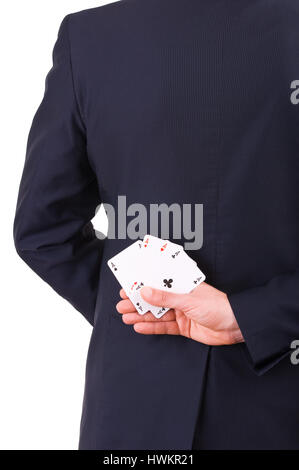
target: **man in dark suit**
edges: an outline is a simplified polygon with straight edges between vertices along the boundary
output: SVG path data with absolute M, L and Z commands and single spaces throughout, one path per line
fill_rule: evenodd
M 299 449 L 298 405 L 299 369 L 290 362 L 290 344 L 299 337 L 299 113 L 296 84 L 299 79 L 298 43 L 299 3 L 295 0 L 125 0 L 67 16 L 61 26 L 53 57 L 53 67 L 48 76 L 44 98 L 33 121 L 18 202 L 14 231 L 17 251 L 33 270 L 79 310 L 93 326 L 88 357 L 79 449 L 235 449 Z M 160 292 L 144 293 L 145 298 L 173 308 L 165 319 L 157 322 L 149 315 L 141 321 L 123 291 L 119 303 L 119 286 L 107 268 L 106 261 L 130 244 L 131 240 L 97 239 L 90 221 L 98 204 L 105 202 L 116 206 L 118 195 L 126 195 L 129 203 L 204 204 L 204 243 L 202 249 L 189 252 L 207 276 L 207 282 L 190 295 L 160 298 Z M 181 329 L 180 318 L 184 318 L 187 328 Z

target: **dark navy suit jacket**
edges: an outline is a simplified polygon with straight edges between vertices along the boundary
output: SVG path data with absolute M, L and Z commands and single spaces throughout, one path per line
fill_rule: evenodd
M 274 449 L 299 448 L 299 415 L 298 404 L 299 368 L 290 363 L 290 343 L 299 336 L 299 109 L 290 84 L 299 78 L 299 2 L 295 0 L 126 0 L 98 8 L 69 15 L 63 21 L 54 51 L 53 66 L 47 78 L 45 94 L 32 125 L 17 207 L 14 232 L 17 251 L 30 267 L 85 316 L 93 326 L 86 371 L 86 382 L 79 449 L 191 449 L 196 423 L 198 423 L 197 446 L 203 449 Z M 245 344 L 211 348 L 183 337 L 138 335 L 124 323 L 114 307 L 119 299 L 119 286 L 106 265 L 107 260 L 130 244 L 131 240 L 98 240 L 90 222 L 100 202 L 116 204 L 118 195 L 126 195 L 128 205 L 132 203 L 199 203 L 204 205 L 204 248 L 189 253 L 207 275 L 207 282 L 227 293 L 245 339 Z

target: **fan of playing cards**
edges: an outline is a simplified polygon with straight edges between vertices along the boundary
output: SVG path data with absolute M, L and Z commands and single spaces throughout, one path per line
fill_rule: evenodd
M 163 290 L 170 290 L 176 293 L 188 293 L 205 280 L 205 276 L 197 266 L 196 262 L 189 257 L 182 247 L 169 241 L 158 238 L 151 235 L 146 235 L 143 240 L 137 241 L 108 261 L 108 265 L 140 315 L 142 315 L 150 311 L 157 318 L 161 318 L 170 308 L 153 306 L 143 300 L 140 293 L 142 287 L 147 286 Z

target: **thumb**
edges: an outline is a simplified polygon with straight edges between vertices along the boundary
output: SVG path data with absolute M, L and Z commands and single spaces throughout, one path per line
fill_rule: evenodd
M 186 302 L 186 294 L 178 294 L 148 287 L 143 287 L 141 290 L 141 295 L 143 299 L 152 305 L 170 308 L 175 308 L 183 310 Z

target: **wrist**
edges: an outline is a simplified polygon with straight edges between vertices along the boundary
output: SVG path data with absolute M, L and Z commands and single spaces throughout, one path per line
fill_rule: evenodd
M 223 304 L 222 308 L 223 316 L 223 322 L 222 326 L 224 330 L 230 331 L 239 330 L 239 327 L 237 321 L 230 303 L 227 294 L 223 293 L 222 300 Z

